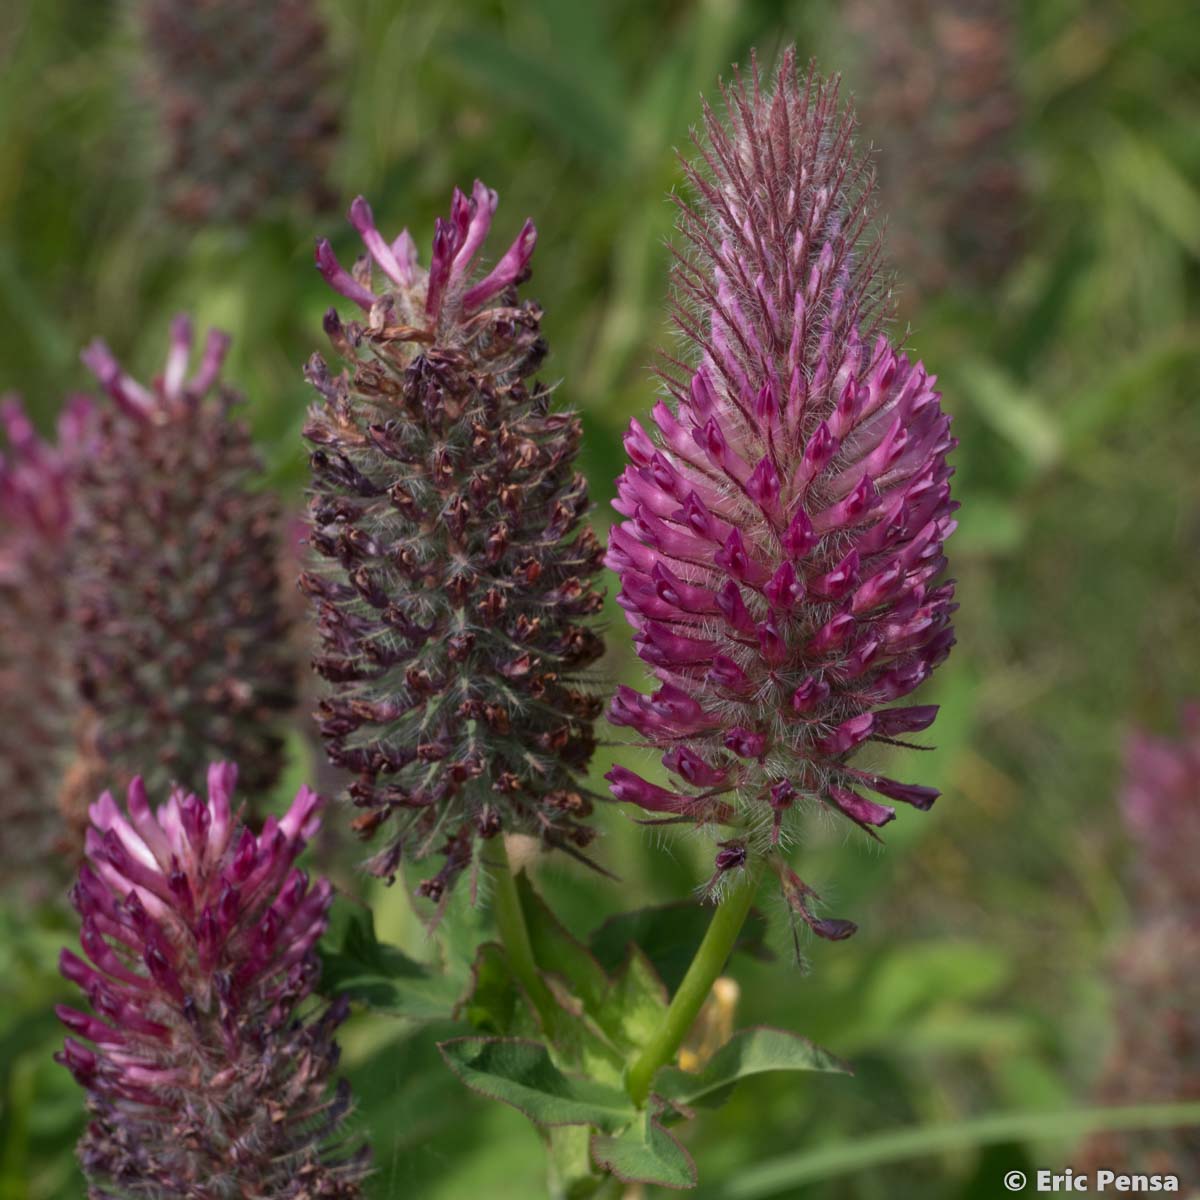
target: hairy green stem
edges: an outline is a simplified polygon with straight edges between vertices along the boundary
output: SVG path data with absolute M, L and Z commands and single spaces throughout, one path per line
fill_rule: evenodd
M 717 908 L 706 933 L 677 991 L 672 999 L 662 1025 L 642 1050 L 628 1071 L 626 1086 L 631 1097 L 640 1107 L 646 1103 L 653 1077 L 657 1070 L 673 1060 L 728 959 L 744 924 L 757 891 L 762 869 L 760 864 L 746 869 Z
M 497 927 L 511 970 L 522 987 L 541 1022 L 547 1038 L 552 1042 L 556 1036 L 558 1007 L 537 965 L 523 911 L 502 835 L 493 838 L 488 848 L 488 857 L 492 865 L 493 895 L 492 905 Z

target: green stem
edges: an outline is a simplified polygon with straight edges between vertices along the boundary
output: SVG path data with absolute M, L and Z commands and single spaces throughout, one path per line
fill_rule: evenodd
M 612 1176 L 608 1176 L 598 1185 L 597 1189 L 588 1200 L 621 1200 L 626 1190 L 626 1183 Z
M 662 1025 L 642 1050 L 628 1072 L 626 1086 L 631 1097 L 640 1107 L 647 1101 L 653 1076 L 659 1068 L 673 1061 L 714 984 L 727 962 L 743 926 L 758 888 L 762 867 L 757 865 L 745 870 L 716 910 L 706 933 L 669 1007 Z
M 492 863 L 493 895 L 493 913 L 510 968 L 523 989 L 541 1022 L 547 1038 L 552 1041 L 555 1037 L 558 1007 L 537 965 L 523 911 L 502 834 L 492 840 L 487 854 Z

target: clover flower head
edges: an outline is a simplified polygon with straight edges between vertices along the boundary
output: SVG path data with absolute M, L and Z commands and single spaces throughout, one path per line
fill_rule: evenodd
M 82 957 L 65 949 L 59 963 L 64 976 L 85 991 L 91 1011 L 60 1005 L 57 1014 L 71 1032 L 58 1058 L 88 1091 L 91 1120 L 79 1144 L 79 1157 L 96 1196 L 184 1195 L 209 1200 L 235 1195 L 286 1197 L 296 1200 L 358 1197 L 363 1155 L 345 1147 L 336 1132 L 350 1104 L 347 1087 L 329 1088 L 338 1057 L 332 1033 L 346 1012 L 340 1003 L 313 1014 L 308 1003 L 318 972 L 314 946 L 326 926 L 332 890 L 327 880 L 312 881 L 293 864 L 320 824 L 320 797 L 303 787 L 283 818 L 269 817 L 257 836 L 239 821 L 231 803 L 238 770 L 220 762 L 208 768 L 206 799 L 177 789 L 154 811 L 140 776 L 130 784 L 123 809 L 107 792 L 91 807 L 86 857 L 71 898 L 82 920 Z
M 608 715 L 658 751 L 673 783 L 662 787 L 619 765 L 608 775 L 615 797 L 671 820 L 728 826 L 715 879 L 757 854 L 770 854 L 795 910 L 820 934 L 845 937 L 848 923 L 815 920 L 809 890 L 770 852 L 791 836 L 802 803 L 822 805 L 871 833 L 895 817 L 894 800 L 926 810 L 938 793 L 858 766 L 854 759 L 873 744 L 895 745 L 932 724 L 934 705 L 900 703 L 943 661 L 952 644 L 953 583 L 942 582 L 944 542 L 954 528 L 947 456 L 954 444 L 932 375 L 892 345 L 882 327 L 887 305 L 877 274 L 879 243 L 870 236 L 872 180 L 868 163 L 855 148 L 853 115 L 838 104 L 836 83 L 798 74 L 790 50 L 769 87 L 754 74 L 723 89 L 727 119 L 707 108 L 698 161 L 686 167 L 695 202 L 681 201 L 675 320 L 690 354 L 663 370 L 668 395 L 653 408 L 653 433 L 634 420 L 624 441 L 629 458 L 614 506 L 625 520 L 612 531 L 607 563 L 621 576 L 620 602 L 635 632 L 637 651 L 657 681 L 651 695 L 620 687 Z
M 335 377 L 318 355 L 309 364 L 308 377 L 321 395 L 304 433 L 313 446 L 310 544 L 323 564 L 300 579 L 315 606 L 322 643 L 314 668 L 332 685 L 317 714 L 331 760 L 355 775 L 349 796 L 363 811 L 353 824 L 368 839 L 387 822 L 392 837 L 367 867 L 390 879 L 401 862 L 441 853 L 445 865 L 419 889 L 437 901 L 474 859 L 473 845 L 505 829 L 529 834 L 577 856 L 590 840 L 592 799 L 580 779 L 595 746 L 592 725 L 601 708 L 584 671 L 604 650 L 587 620 L 599 610 L 602 596 L 591 586 L 604 554 L 585 519 L 589 507 L 586 482 L 574 465 L 582 429 L 575 415 L 551 410 L 549 389 L 531 379 L 545 353 L 537 304 L 518 298 L 537 236 L 529 220 L 492 268 L 477 265 L 498 203 L 496 193 L 477 181 L 470 196 L 455 190 L 448 217 L 437 221 L 427 270 L 406 230 L 390 242 L 380 234 L 366 200 L 356 199 L 349 214 L 368 251 L 348 272 L 325 240 L 317 242 L 316 264 L 331 287 L 363 309 L 367 320 L 343 322 L 331 309 L 325 327 L 348 369 Z
M 1169 906 L 1181 906 L 1200 913 L 1200 885 L 1196 883 L 1195 860 L 1200 843 L 1200 703 L 1184 705 L 1181 715 L 1181 734 L 1177 737 L 1159 737 L 1140 729 L 1132 731 L 1126 740 L 1124 756 L 1124 780 L 1120 800 L 1125 823 L 1138 851 L 1138 871 L 1141 888 Z

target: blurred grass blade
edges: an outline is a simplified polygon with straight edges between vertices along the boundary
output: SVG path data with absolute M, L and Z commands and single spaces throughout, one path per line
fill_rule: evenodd
M 1150 140 L 1123 129 L 1114 138 L 1113 150 L 1109 161 L 1120 183 L 1161 226 L 1195 257 L 1200 257 L 1200 195 L 1192 184 Z
M 754 1200 L 774 1196 L 807 1183 L 964 1148 L 1014 1141 L 1070 1141 L 1093 1132 L 1193 1126 L 1200 1122 L 1200 1102 L 1082 1109 L 1059 1112 L 1028 1112 L 997 1114 L 966 1121 L 911 1128 L 843 1141 L 833 1145 L 786 1156 L 743 1170 L 723 1187 L 702 1191 L 703 1200 Z
M 27 336 L 26 345 L 30 350 L 34 350 L 48 369 L 65 375 L 74 364 L 76 349 L 62 333 L 60 324 L 53 315 L 40 301 L 39 293 L 21 277 L 12 252 L 8 246 L 0 244 L 0 312 L 5 320 L 23 329 Z
M 626 140 L 624 129 L 609 105 L 580 86 L 579 82 L 556 69 L 544 57 L 516 50 L 504 40 L 485 31 L 461 31 L 448 38 L 445 44 L 451 56 L 497 100 L 509 102 L 562 137 L 583 159 L 597 165 L 612 166 L 621 164 Z
M 1057 422 L 1038 397 L 1023 390 L 1006 374 L 990 363 L 975 361 L 964 364 L 962 376 L 968 398 L 983 419 L 1018 450 L 1033 468 L 1043 471 L 1053 466 L 1060 458 L 1062 438 Z
M 1084 385 L 1065 402 L 1063 420 L 1064 439 L 1075 461 L 1095 452 L 1097 441 L 1131 420 L 1149 421 L 1155 414 L 1151 406 L 1171 401 L 1176 394 L 1191 388 L 1200 359 L 1200 326 L 1190 324 L 1168 329 L 1161 337 L 1147 342 L 1096 381 Z
M 608 107 L 616 120 L 620 120 L 619 111 L 612 98 L 622 95 L 626 88 L 620 43 L 614 44 L 609 26 L 611 8 L 602 0 L 574 0 L 571 4 L 558 0 L 533 0 L 530 5 L 545 28 L 549 46 L 553 47 L 553 57 L 559 62 L 562 73 L 574 80 L 585 81 L 586 91 L 599 103 Z

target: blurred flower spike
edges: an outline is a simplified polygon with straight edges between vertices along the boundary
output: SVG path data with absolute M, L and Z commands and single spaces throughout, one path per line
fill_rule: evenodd
M 1200 845 L 1200 701 L 1184 705 L 1180 718 L 1181 734 L 1176 738 L 1160 737 L 1139 729 L 1127 736 L 1124 757 L 1124 784 L 1121 795 L 1122 812 L 1138 852 L 1138 874 L 1143 904 L 1152 903 L 1182 911 L 1200 911 L 1200 885 L 1195 868 L 1196 852 Z
M 197 227 L 244 226 L 299 210 L 324 210 L 331 206 L 330 167 L 338 148 L 341 119 L 336 65 L 321 5 L 314 0 L 140 0 L 132 9 L 141 35 L 143 92 L 158 116 L 160 151 L 158 192 L 166 209 L 178 222 Z
M 220 377 L 231 339 L 221 331 L 209 331 L 194 367 L 192 321 L 181 315 L 172 322 L 165 365 L 149 387 L 127 374 L 104 341 L 93 341 L 81 358 L 114 402 L 99 407 L 95 445 L 80 473 L 81 513 L 75 544 L 76 618 L 80 628 L 77 671 L 82 699 L 96 714 L 95 752 L 108 769 L 107 778 L 123 786 L 139 770 L 153 789 L 172 783 L 198 786 L 208 760 L 224 755 L 247 764 L 242 784 L 257 794 L 272 785 L 283 765 L 283 743 L 278 721 L 295 705 L 295 678 L 280 587 L 278 503 L 260 487 L 262 467 L 246 427 L 230 414 L 240 398 Z
M 17 882 L 32 896 L 44 895 L 56 856 L 66 862 L 79 850 L 56 802 L 63 771 L 71 753 L 76 701 L 72 684 L 72 640 L 68 635 L 70 608 L 70 540 L 77 513 L 76 481 L 80 462 L 86 453 L 93 406 L 84 396 L 67 402 L 58 422 L 56 445 L 40 439 L 18 398 L 0 397 L 0 427 L 8 446 L 0 458 L 0 822 L 6 832 L 0 842 L 0 871 L 6 892 Z

